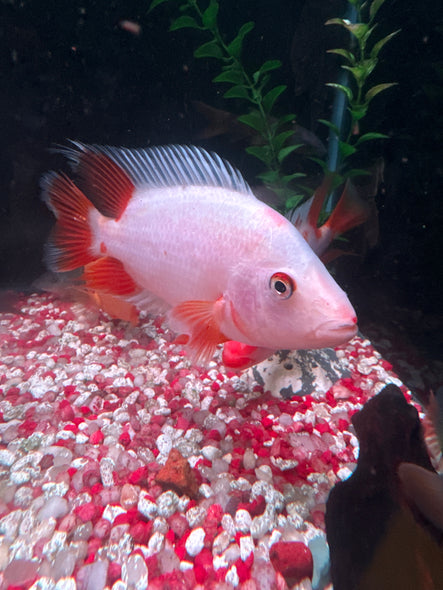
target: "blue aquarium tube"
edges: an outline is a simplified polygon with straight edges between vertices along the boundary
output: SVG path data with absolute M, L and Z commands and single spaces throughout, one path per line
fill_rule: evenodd
M 342 90 L 335 89 L 334 99 L 332 112 L 331 121 L 339 131 L 338 136 L 331 128 L 329 132 L 328 152 L 327 161 L 328 169 L 332 172 L 338 172 L 340 164 L 339 142 L 345 134 L 346 130 L 346 114 L 347 98 Z M 338 195 L 334 190 L 328 196 L 325 207 L 325 213 L 330 214 L 334 208 L 338 200 Z M 357 19 L 357 11 L 354 5 L 349 4 L 344 18 L 354 24 Z M 337 82 L 344 86 L 348 86 L 349 82 L 349 71 L 341 69 Z

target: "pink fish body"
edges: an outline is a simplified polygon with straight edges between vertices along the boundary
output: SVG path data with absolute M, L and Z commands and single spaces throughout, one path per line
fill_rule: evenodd
M 77 143 L 64 151 L 78 172 L 80 189 L 65 176 L 50 172 L 43 180 L 43 197 L 58 219 L 47 252 L 47 262 L 52 270 L 63 272 L 83 267 L 82 280 L 87 288 L 118 297 L 148 311 L 168 311 L 171 327 L 181 334 L 186 334 L 195 359 L 202 362 L 211 358 L 217 344 L 232 340 L 251 346 L 267 349 L 319 348 L 343 343 L 356 334 L 356 315 L 347 297 L 293 225 L 281 215 L 257 199 L 239 173 L 226 162 L 200 148 L 176 146 L 138 150 L 92 146 Z

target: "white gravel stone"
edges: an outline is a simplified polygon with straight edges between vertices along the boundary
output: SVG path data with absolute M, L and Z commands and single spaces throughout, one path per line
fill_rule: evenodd
M 243 509 L 236 510 L 235 519 L 235 526 L 236 530 L 247 534 L 250 530 L 252 522 L 252 518 L 250 514 L 247 510 Z
M 100 474 L 103 486 L 106 487 L 110 487 L 114 485 L 113 470 L 114 472 L 115 465 L 114 461 L 108 457 L 103 457 L 100 462 Z
M 214 539 L 212 549 L 214 555 L 220 555 L 226 550 L 229 545 L 230 539 L 230 535 L 225 531 L 223 531 Z
M 254 550 L 255 545 L 253 540 L 251 536 L 247 535 L 249 536 L 244 536 L 240 537 L 240 556 L 243 561 L 245 561 Z
M 53 496 L 47 500 L 44 506 L 40 510 L 37 515 L 37 517 L 40 522 L 48 518 L 53 517 L 57 519 L 66 515 L 69 511 L 69 505 L 67 500 L 58 496 Z
M 135 554 L 129 557 L 126 563 L 123 564 L 122 569 L 122 580 L 127 586 L 128 590 L 146 590 L 148 587 L 148 570 L 145 562 L 141 555 Z
M 209 460 L 212 461 L 216 458 L 220 458 L 222 453 L 221 453 L 220 449 L 216 447 L 211 445 L 206 445 L 208 446 L 203 447 L 201 451 L 204 457 Z
M 240 581 L 239 578 L 236 566 L 232 565 L 230 569 L 227 572 L 225 577 L 225 581 L 229 584 L 231 584 L 234 588 L 238 586 Z
M 236 527 L 233 519 L 231 515 L 229 514 L 224 514 L 221 522 L 223 529 L 231 536 L 229 537 L 234 537 L 236 533 Z
M 0 465 L 6 466 L 8 467 L 12 466 L 16 457 L 15 457 L 14 453 L 13 453 L 7 449 L 1 449 L 0 452 Z
M 160 453 L 160 454 L 168 456 L 173 446 L 173 442 L 172 439 L 168 436 L 164 434 L 162 434 L 158 436 L 156 441 L 156 445 Z
M 48 482 L 43 484 L 42 488 L 44 493 L 45 498 L 48 499 L 54 496 L 62 497 L 67 493 L 69 489 L 69 485 L 65 482 L 58 482 L 60 483 L 52 482 Z
M 178 495 L 172 491 L 166 491 L 158 497 L 157 502 L 158 514 L 165 518 L 169 518 L 176 510 L 178 505 L 179 499 Z
M 193 528 L 203 523 L 205 519 L 207 514 L 207 509 L 203 506 L 196 506 L 191 508 L 187 511 L 185 515 L 190 527 Z
M 55 582 L 52 578 L 48 577 L 42 577 L 33 584 L 32 585 L 29 589 L 30 590 L 55 590 L 55 586 L 56 586 Z
M 154 532 L 151 536 L 148 543 L 148 553 L 149 555 L 153 555 L 159 552 L 163 548 L 164 540 L 164 536 L 162 533 L 158 532 Z
M 156 517 L 158 513 L 158 509 L 156 504 L 148 498 L 145 494 L 141 494 L 138 503 L 137 507 L 140 512 L 147 518 L 152 519 Z
M 204 546 L 205 530 L 200 527 L 192 530 L 185 543 L 186 550 L 190 556 L 194 557 L 201 552 Z

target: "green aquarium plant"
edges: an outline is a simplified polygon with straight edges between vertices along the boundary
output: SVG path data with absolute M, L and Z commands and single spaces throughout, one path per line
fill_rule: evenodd
M 360 134 L 360 122 L 366 115 L 374 97 L 396 84 L 391 82 L 369 86 L 368 79 L 377 66 L 380 51 L 400 30 L 395 31 L 375 42 L 371 43 L 371 38 L 376 28 L 375 17 L 386 0 L 374 0 L 370 3 L 359 0 L 348 0 L 348 11 L 346 17 L 329 19 L 325 24 L 341 26 L 349 32 L 351 37 L 349 48 L 334 48 L 327 52 L 344 58 L 342 77 L 338 82 L 331 82 L 326 85 L 337 90 L 331 120 L 319 120 L 331 129 L 327 162 L 319 161 L 323 168 L 332 172 L 339 173 L 339 179 L 365 174 L 364 170 L 350 168 L 350 159 L 364 142 L 388 137 L 383 133 L 371 131 Z
M 281 61 L 276 59 L 268 60 L 252 73 L 247 72 L 241 60 L 241 55 L 244 38 L 254 29 L 255 23 L 250 21 L 242 25 L 233 39 L 228 42 L 224 40 L 218 26 L 219 0 L 210 0 L 206 8 L 202 9 L 198 0 L 175 0 L 180 4 L 179 9 L 182 14 L 172 21 L 170 31 L 186 28 L 199 29 L 208 39 L 194 51 L 195 58 L 214 58 L 220 62 L 221 72 L 212 81 L 226 84 L 230 87 L 224 92 L 224 98 L 242 99 L 248 106 L 248 112 L 239 116 L 238 120 L 258 133 L 262 140 L 261 145 L 250 146 L 246 148 L 247 152 L 260 160 L 267 169 L 258 177 L 284 199 L 287 207 L 293 207 L 304 198 L 304 194 L 296 194 L 288 188 L 291 181 L 305 175 L 299 172 L 287 175 L 282 173 L 282 163 L 290 154 L 299 148 L 300 144 L 287 144 L 294 131 L 287 126 L 295 120 L 294 113 L 276 117 L 273 111 L 275 103 L 279 97 L 286 89 L 286 85 L 271 86 L 271 72 L 281 67 Z M 170 0 L 152 0 L 151 9 Z
M 212 82 L 228 84 L 229 88 L 224 93 L 223 97 L 239 99 L 247 105 L 246 113 L 239 116 L 238 120 L 258 133 L 263 144 L 246 147 L 246 151 L 260 160 L 267 168 L 258 177 L 283 199 L 286 211 L 295 207 L 306 197 L 299 185 L 295 191 L 292 183 L 305 175 L 300 172 L 285 174 L 282 167 L 284 160 L 301 146 L 288 143 L 294 132 L 287 126 L 295 121 L 295 114 L 276 116 L 274 107 L 277 100 L 287 87 L 283 84 L 272 86 L 270 75 L 282 65 L 280 60 L 274 59 L 267 60 L 253 72 L 247 72 L 241 58 L 243 43 L 246 37 L 254 29 L 255 23 L 250 21 L 242 25 L 233 39 L 226 41 L 218 27 L 219 0 L 210 0 L 203 9 L 201 0 L 172 0 L 177 3 L 180 15 L 172 20 L 170 31 L 188 28 L 200 30 L 206 41 L 194 50 L 195 58 L 214 58 L 220 63 L 221 71 Z M 370 3 L 359 0 L 348 0 L 350 18 L 334 18 L 327 21 L 326 25 L 338 25 L 347 29 L 351 35 L 350 47 L 333 49 L 328 52 L 341 56 L 347 62 L 343 65 L 344 75 L 339 81 L 327 84 L 344 96 L 335 102 L 331 121 L 321 120 L 330 130 L 329 151 L 327 161 L 315 159 L 326 172 L 333 172 L 336 176 L 337 184 L 345 178 L 362 173 L 360 169 L 350 169 L 348 160 L 364 142 L 386 137 L 383 133 L 373 132 L 359 134 L 358 125 L 365 115 L 373 98 L 394 84 L 386 83 L 367 88 L 367 80 L 377 65 L 379 53 L 383 47 L 398 31 L 393 32 L 370 46 L 369 40 L 376 27 L 375 16 L 385 0 L 374 0 Z M 152 0 L 149 11 L 154 8 L 171 0 Z

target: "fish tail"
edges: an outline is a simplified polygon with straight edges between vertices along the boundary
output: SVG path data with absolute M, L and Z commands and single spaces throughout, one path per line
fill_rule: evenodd
M 74 165 L 84 192 L 71 180 L 63 174 L 52 172 L 42 178 L 42 198 L 58 219 L 46 248 L 45 258 L 47 266 L 54 272 L 66 272 L 83 268 L 80 280 L 85 288 L 101 294 L 127 296 L 137 293 L 139 289 L 124 267 L 121 261 L 108 255 L 106 245 L 99 237 L 97 233 L 103 221 L 110 218 L 118 221 L 125 210 L 134 190 L 134 184 L 123 168 L 106 152 L 95 146 L 89 146 L 73 141 L 73 146 L 60 150 Z
M 354 186 L 349 179 L 346 183 L 341 196 L 331 215 L 325 224 L 332 232 L 334 236 L 344 233 L 368 220 L 370 212 L 368 204 L 358 194 Z
M 71 271 L 95 261 L 97 256 L 92 253 L 92 236 L 90 224 L 90 215 L 94 208 L 92 204 L 78 187 L 65 175 L 52 172 L 44 176 L 41 183 L 42 191 L 42 198 L 58 220 L 46 246 L 45 261 L 49 269 L 54 272 L 64 272 Z
M 79 188 L 65 175 L 52 172 L 42 178 L 42 197 L 57 218 L 57 222 L 47 245 L 45 253 L 45 261 L 49 269 L 54 272 L 69 272 L 83 267 L 83 271 L 79 278 L 79 282 L 87 289 L 97 293 L 120 296 L 128 296 L 136 294 L 139 290 L 136 284 L 126 271 L 121 261 L 111 256 L 106 255 L 106 247 L 102 241 L 99 249 L 93 245 L 95 236 L 92 225 L 99 226 L 96 222 L 98 217 L 103 217 Z

